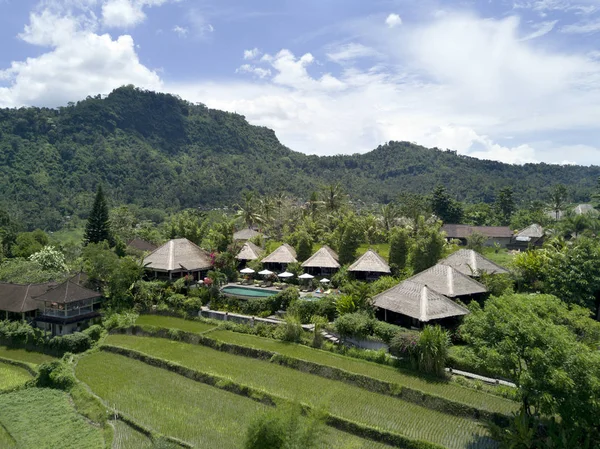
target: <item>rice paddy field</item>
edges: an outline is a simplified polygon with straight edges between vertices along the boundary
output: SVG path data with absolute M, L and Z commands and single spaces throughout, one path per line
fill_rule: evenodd
M 29 372 L 23 368 L 0 362 L 0 392 L 12 389 L 19 386 L 24 384 L 32 378 Z
M 178 363 L 189 368 L 227 378 L 234 382 L 268 392 L 274 395 L 318 407 L 323 407 L 336 416 L 415 439 L 429 441 L 453 449 L 480 449 L 495 448 L 496 444 L 488 438 L 483 425 L 475 421 L 445 414 L 394 398 L 372 392 L 340 382 L 315 376 L 264 361 L 224 353 L 205 347 L 156 338 L 121 335 L 110 335 L 105 343 L 129 348 Z M 144 365 L 137 361 L 117 362 L 125 357 L 100 353 L 91 355 L 81 360 L 77 369 L 78 377 L 90 385 L 96 393 L 110 401 L 127 396 L 129 391 L 140 387 L 139 376 L 131 370 L 131 363 Z M 178 408 L 188 411 L 197 406 L 192 395 L 177 396 L 168 394 L 164 408 L 169 408 L 169 403 L 178 404 Z M 211 401 L 212 409 L 208 419 L 218 416 L 218 423 L 226 423 L 229 418 L 221 403 Z M 163 381 L 160 389 L 143 388 L 142 392 L 153 391 L 158 396 L 172 387 Z M 129 365 L 118 380 L 111 379 L 111 373 L 125 365 Z M 134 402 L 136 407 L 143 410 L 146 415 L 152 405 Z M 144 400 L 155 401 L 154 393 Z M 196 385 L 197 389 L 213 388 L 202 385 Z M 192 382 L 182 378 L 176 382 Z M 244 412 L 242 408 L 238 416 L 244 416 Z M 144 371 L 160 369 L 149 367 Z M 231 393 L 219 392 L 230 397 Z
M 70 401 L 68 394 L 59 390 L 30 388 L 25 390 L 0 395 L 0 442 L 3 449 L 6 442 L 8 448 L 14 447 L 21 449 L 102 449 L 105 445 L 101 429 L 91 425 L 76 412 Z
M 217 327 L 213 324 L 209 324 L 197 321 L 187 320 L 181 318 L 157 315 L 140 315 L 136 321 L 136 325 L 148 325 L 167 328 L 177 329 L 188 332 L 195 333 L 202 333 Z
M 40 364 L 45 362 L 54 360 L 55 357 L 38 352 L 32 351 L 28 351 L 24 349 L 19 349 L 11 348 L 4 346 L 0 346 L 0 358 L 5 358 L 18 361 L 35 364 Z
M 179 438 L 199 448 L 242 448 L 245 428 L 255 415 L 265 410 L 266 406 L 247 398 L 196 382 L 173 373 L 115 354 L 99 352 L 81 358 L 76 369 L 77 377 L 88 385 L 109 404 L 132 417 L 139 422 L 163 434 Z M 326 434 L 327 441 L 323 448 L 333 447 L 351 449 L 385 449 L 389 446 L 375 443 L 329 428 Z M 140 448 L 145 448 L 146 440 L 138 433 L 120 423 L 115 434 L 115 441 L 130 444 L 116 447 L 131 448 L 135 444 L 141 444 Z
M 516 402 L 459 385 L 427 379 L 407 371 L 402 371 L 396 368 L 331 353 L 327 351 L 319 350 L 300 345 L 252 335 L 217 329 L 206 334 L 206 336 L 228 343 L 276 352 L 284 355 L 312 362 L 339 368 L 350 372 L 367 376 L 419 390 L 486 411 L 508 414 L 519 410 Z
M 122 421 L 117 420 L 113 424 L 115 430 L 113 440 L 112 449 L 153 449 L 153 444 L 151 440 L 143 434 L 134 429 Z

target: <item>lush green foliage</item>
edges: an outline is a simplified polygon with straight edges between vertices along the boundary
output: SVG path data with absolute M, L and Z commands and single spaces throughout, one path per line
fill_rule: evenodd
M 91 210 L 89 214 L 84 234 L 84 242 L 86 245 L 92 243 L 97 244 L 103 242 L 103 241 L 112 242 L 112 237 L 110 228 L 108 207 L 101 186 L 98 186 L 96 196 Z
M 35 346 L 41 349 L 43 348 L 60 353 L 66 352 L 77 353 L 82 352 L 90 348 L 94 343 L 90 336 L 81 332 L 77 332 L 62 336 L 49 337 L 41 329 L 33 327 L 27 323 L 16 321 L 0 321 L 0 341 L 9 342 L 15 345 L 24 345 Z
M 31 379 L 30 373 L 26 370 L 20 367 L 5 363 L 0 360 L 0 392 L 12 389 L 16 387 L 24 384 Z
M 433 326 L 426 326 L 420 334 L 417 347 L 418 349 L 418 366 L 421 371 L 441 377 L 445 377 L 445 366 L 448 353 L 448 348 L 450 344 L 450 340 L 448 332 L 439 325 Z

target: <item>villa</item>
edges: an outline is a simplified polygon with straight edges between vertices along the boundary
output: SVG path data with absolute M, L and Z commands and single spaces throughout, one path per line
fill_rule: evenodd
M 474 250 L 466 249 L 462 249 L 457 251 L 446 258 L 439 261 L 439 264 L 449 266 L 468 276 L 477 277 L 483 272 L 489 274 L 503 274 L 508 273 L 508 270 L 497 264 Z
M 189 240 L 184 238 L 169 240 L 164 244 L 145 257 L 143 261 L 144 267 L 150 277 L 158 278 L 171 280 L 187 276 L 191 276 L 196 280 L 202 279 L 213 266 L 213 261 L 210 254 Z
M 284 271 L 290 263 L 298 263 L 296 252 L 294 248 L 288 244 L 284 243 L 267 256 L 261 261 L 265 267 L 273 271 Z
M 370 280 L 377 280 L 381 275 L 390 274 L 391 270 L 388 264 L 383 257 L 373 250 L 371 248 L 361 256 L 348 268 L 348 272 L 353 273 L 357 279 Z
M 336 272 L 340 268 L 339 257 L 328 245 L 324 245 L 302 264 L 302 266 L 308 274 L 315 276 L 330 276 Z

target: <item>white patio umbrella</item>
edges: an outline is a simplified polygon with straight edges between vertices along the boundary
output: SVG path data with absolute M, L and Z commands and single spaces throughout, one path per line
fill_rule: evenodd
M 250 274 L 255 273 L 255 270 L 252 269 L 248 267 L 241 270 L 240 269 L 240 273 L 245 274 Z
M 278 277 L 283 278 L 289 278 L 294 276 L 294 274 L 286 271 L 286 272 L 281 273 L 277 275 Z
M 329 283 L 330 281 L 329 279 L 325 278 L 324 278 L 319 281 L 322 283 Z
M 312 279 L 315 277 L 307 273 L 305 273 L 301 275 L 300 274 L 299 279 Z
M 272 271 L 266 269 L 264 270 L 263 270 L 258 273 L 259 275 L 268 276 L 274 274 Z

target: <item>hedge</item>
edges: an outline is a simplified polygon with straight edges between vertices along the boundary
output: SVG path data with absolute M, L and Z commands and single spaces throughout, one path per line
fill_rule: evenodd
M 41 349 L 51 353 L 61 355 L 66 352 L 77 353 L 83 352 L 91 348 L 94 342 L 91 336 L 96 336 L 97 332 L 93 331 L 89 334 L 82 332 L 78 332 L 63 336 L 48 337 L 45 332 L 26 323 L 14 321 L 0 321 L 0 344 L 4 344 L 11 347 L 30 348 Z

